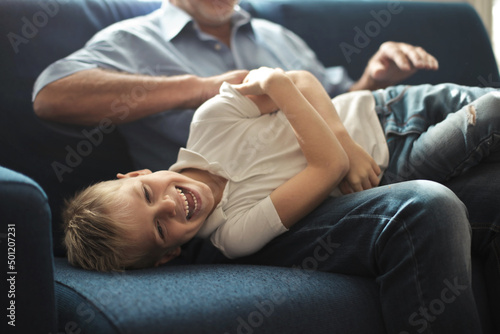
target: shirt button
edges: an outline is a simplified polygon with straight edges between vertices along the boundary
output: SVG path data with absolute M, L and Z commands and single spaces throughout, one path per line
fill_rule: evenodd
M 222 47 L 220 43 L 216 43 L 214 46 L 214 48 L 216 51 L 220 51 Z

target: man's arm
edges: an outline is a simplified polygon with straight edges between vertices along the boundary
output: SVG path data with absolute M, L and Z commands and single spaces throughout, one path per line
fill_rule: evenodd
M 110 119 L 117 124 L 130 122 L 156 113 L 175 108 L 196 108 L 208 99 L 217 94 L 220 86 L 223 81 L 236 84 L 241 82 L 249 71 L 243 70 L 238 70 L 211 77 L 198 77 L 193 75 L 165 76 L 153 76 L 125 73 L 101 69 L 93 69 L 81 71 L 48 84 L 39 92 L 34 101 L 34 109 L 36 114 L 43 119 L 66 123 L 86 125 L 95 125 L 105 118 Z M 123 112 L 125 104 L 127 112 Z
M 283 225 L 288 228 L 319 205 L 339 183 L 345 175 L 349 166 L 348 158 L 339 142 L 325 121 L 288 76 L 281 70 L 264 68 L 251 72 L 242 85 L 234 87 L 244 95 L 268 95 L 280 110 L 284 113 L 293 129 L 307 162 L 306 168 L 273 191 L 270 196 Z

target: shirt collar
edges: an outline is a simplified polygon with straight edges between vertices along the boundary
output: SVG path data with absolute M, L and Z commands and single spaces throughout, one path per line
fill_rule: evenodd
M 189 23 L 193 22 L 191 16 L 181 9 L 173 5 L 168 1 L 163 1 L 161 9 L 163 11 L 162 16 L 162 22 L 164 29 L 163 29 L 165 38 L 170 41 L 178 35 Z M 234 30 L 249 23 L 251 18 L 250 14 L 246 11 L 242 9 L 239 5 L 236 5 L 232 20 Z

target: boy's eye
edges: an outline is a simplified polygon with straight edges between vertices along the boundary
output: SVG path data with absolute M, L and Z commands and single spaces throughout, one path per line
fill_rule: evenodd
M 159 225 L 159 221 L 156 222 L 158 232 L 162 239 L 164 238 L 163 230 L 160 224 Z
M 147 202 L 150 203 L 151 203 L 151 197 L 149 192 L 145 186 L 143 186 L 144 195 Z

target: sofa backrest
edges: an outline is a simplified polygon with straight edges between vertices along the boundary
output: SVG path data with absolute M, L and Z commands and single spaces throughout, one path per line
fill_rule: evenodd
M 360 77 L 369 59 L 384 41 L 400 41 L 423 47 L 436 57 L 440 62 L 440 70 L 436 72 L 420 72 L 404 83 L 410 84 L 451 82 L 471 86 L 500 86 L 498 70 L 488 35 L 480 18 L 472 6 L 466 3 L 428 3 L 400 1 L 377 1 L 315 0 L 307 1 L 279 0 L 261 1 L 248 1 L 248 8 L 242 0 L 244 7 L 257 16 L 271 20 L 291 29 L 305 40 L 326 66 L 340 65 L 346 67 L 351 77 L 355 79 Z
M 2 0 L 0 4 L 0 63 L 1 69 L 0 94 L 0 165 L 16 170 L 33 178 L 46 191 L 53 214 L 55 255 L 64 255 L 60 242 L 61 234 L 59 212 L 63 199 L 93 182 L 114 177 L 117 171 L 129 171 L 133 166 L 120 132 L 114 130 L 101 136 L 88 137 L 93 129 L 58 125 L 38 120 L 32 111 L 31 94 L 34 81 L 46 66 L 80 48 L 97 31 L 117 21 L 151 12 L 161 5 L 161 0 Z M 341 65 L 346 67 L 353 78 L 359 77 L 367 62 L 382 42 L 388 40 L 403 41 L 424 47 L 438 58 L 441 68 L 438 72 L 422 72 L 414 76 L 408 83 L 437 83 L 445 81 L 477 86 L 498 85 L 500 80 L 489 41 L 479 18 L 470 5 L 458 4 L 439 4 L 387 1 L 285 0 L 262 1 L 256 0 L 243 0 L 240 5 L 253 14 L 282 24 L 299 34 L 317 53 L 319 58 L 326 66 Z

